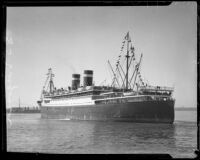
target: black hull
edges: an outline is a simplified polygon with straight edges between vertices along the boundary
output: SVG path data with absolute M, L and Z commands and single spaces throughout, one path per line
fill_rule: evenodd
M 142 123 L 173 123 L 174 121 L 174 101 L 170 100 L 171 101 L 149 101 L 133 102 L 117 104 L 103 104 L 88 106 L 80 106 L 50 107 L 46 107 L 42 106 L 41 109 L 41 117 L 47 119 L 59 119 L 82 120 L 87 120 L 110 121 L 126 121 Z

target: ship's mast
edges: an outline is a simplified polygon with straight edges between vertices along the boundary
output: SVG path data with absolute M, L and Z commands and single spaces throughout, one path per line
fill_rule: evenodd
M 126 57 L 126 63 L 127 61 L 126 66 L 126 90 L 128 90 L 128 77 L 129 63 L 129 56 L 130 58 L 129 53 L 129 31 L 126 36 L 127 44 L 127 53 L 125 57 Z
M 49 74 L 48 72 L 50 80 L 49 83 L 49 89 L 50 93 L 52 93 L 54 89 L 53 79 L 54 75 L 52 72 L 52 71 L 51 67 L 49 70 Z
M 43 87 L 43 89 L 41 95 L 41 99 L 42 99 L 44 92 L 46 91 L 50 91 L 48 92 L 51 93 L 54 91 L 54 85 L 53 80 L 54 74 L 52 73 L 52 69 L 50 68 L 48 69 L 47 78 Z M 47 86 L 47 84 L 48 80 L 49 82 Z M 45 89 L 46 87 L 46 90 Z
M 131 43 L 131 39 L 128 31 L 125 37 L 123 43 L 122 41 L 122 46 L 120 52 L 120 53 L 116 66 L 116 70 L 114 73 L 113 69 L 112 71 L 114 76 L 113 81 L 113 82 L 117 81 L 118 84 L 122 89 L 123 87 L 123 91 L 129 91 L 127 90 L 132 89 L 132 87 L 131 83 L 136 71 L 136 69 L 135 68 L 134 73 L 132 73 L 129 79 L 129 70 L 131 66 L 132 61 L 135 61 L 134 47 L 128 43 Z M 124 46 L 125 42 L 127 46 L 126 52 L 124 56 L 125 56 L 125 65 L 124 70 L 122 67 L 120 63 L 120 58 L 122 53 L 123 53 Z M 119 82 L 116 76 L 118 73 L 121 79 L 122 83 L 121 87 L 119 84 Z M 111 68 L 112 69 L 112 65 L 111 67 L 110 62 L 109 64 Z M 130 78 L 130 82 L 129 80 Z

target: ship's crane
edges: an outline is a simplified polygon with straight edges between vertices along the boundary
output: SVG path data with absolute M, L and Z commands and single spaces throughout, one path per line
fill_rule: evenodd
M 121 66 L 118 62 L 116 67 L 122 81 L 123 82 L 123 78 L 121 74 L 118 66 L 120 66 L 120 68 L 121 70 Z M 122 88 L 126 87 L 124 85 L 124 83 L 122 83 Z M 124 71 L 122 69 L 122 71 L 124 75 Z
M 125 85 L 124 83 L 126 78 L 126 75 L 121 65 L 119 63 L 118 65 L 120 68 L 123 74 L 124 78 L 123 80 L 123 76 L 122 78 L 119 68 L 118 71 L 120 75 L 122 82 L 122 88 L 126 86 Z M 131 89 L 131 85 L 129 81 L 128 84 Z
M 111 69 L 114 76 L 113 79 L 113 81 L 111 85 L 112 87 L 114 85 L 115 81 L 115 79 L 118 85 L 119 86 L 120 86 L 118 80 L 114 71 L 108 59 L 108 63 Z

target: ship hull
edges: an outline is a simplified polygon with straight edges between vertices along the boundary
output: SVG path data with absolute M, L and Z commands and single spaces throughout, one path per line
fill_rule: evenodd
M 174 102 L 173 100 L 169 100 L 167 101 L 149 101 L 133 102 L 114 104 L 105 104 L 77 106 L 53 106 L 49 107 L 41 106 L 41 118 L 50 119 L 57 119 L 80 120 L 86 120 L 109 121 L 126 121 L 142 123 L 173 123 L 174 121 Z
M 31 113 L 29 114 L 36 113 L 40 113 L 40 109 L 32 109 L 18 108 L 11 109 L 13 108 L 9 109 L 7 109 L 7 113 L 20 113 L 18 114 L 23 113 L 28 113 L 26 114 Z

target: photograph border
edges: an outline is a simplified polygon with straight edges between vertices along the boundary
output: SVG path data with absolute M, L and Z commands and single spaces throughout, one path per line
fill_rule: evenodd
M 4 0 L 1 4 L 1 109 L 2 129 L 1 127 L 2 133 L 2 146 L 1 146 L 3 154 L 7 158 L 17 159 L 15 158 L 24 159 L 59 159 L 70 158 L 68 159 L 76 158 L 99 159 L 109 159 L 113 158 L 126 159 L 135 159 L 133 158 L 142 159 L 175 159 L 171 155 L 167 154 L 119 154 L 90 154 L 92 155 L 86 154 L 56 154 L 30 153 L 7 152 L 7 143 L 6 138 L 7 138 L 6 134 L 7 129 L 6 128 L 6 107 L 5 84 L 5 77 L 6 55 L 6 29 L 7 7 L 34 7 L 65 6 L 105 6 L 163 6 L 170 5 L 173 1 L 165 1 L 167 2 L 161 1 L 162 2 L 156 1 L 135 1 L 137 2 L 131 1 L 116 1 L 118 2 L 110 1 L 74 1 L 57 0 L 59 1 L 53 0 L 44 0 L 40 1 L 40 0 L 35 1 L 27 0 L 16 1 L 12 0 Z M 199 126 L 200 119 L 199 96 L 200 98 L 199 91 L 200 87 L 199 74 L 199 45 L 200 41 L 199 37 L 200 35 L 199 30 L 200 26 L 199 23 L 199 19 L 200 11 L 198 1 L 197 4 L 197 149 L 195 152 L 196 156 L 197 157 L 193 159 L 198 159 L 200 156 L 200 124 Z

